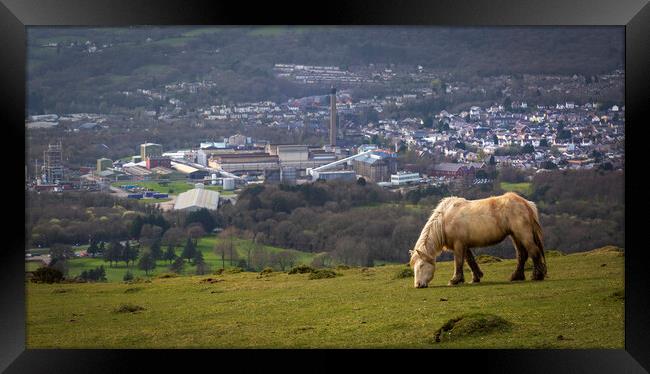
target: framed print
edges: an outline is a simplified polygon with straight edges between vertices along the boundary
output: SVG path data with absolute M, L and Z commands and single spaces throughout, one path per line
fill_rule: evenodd
M 2 95 L 8 144 L 17 149 L 8 153 L 5 197 L 25 196 L 23 205 L 7 210 L 7 246 L 0 256 L 3 309 L 1 369 L 11 372 L 142 370 L 168 354 L 171 361 L 216 364 L 209 357 L 226 353 L 234 368 L 285 368 L 295 355 L 315 365 L 335 353 L 360 369 L 392 359 L 410 368 L 439 361 L 458 362 L 458 369 L 503 372 L 648 372 L 647 279 L 641 233 L 645 226 L 643 197 L 644 121 L 647 117 L 649 6 L 643 1 L 578 3 L 574 2 L 374 2 L 260 4 L 161 1 L 109 2 L 2 1 Z M 24 232 L 18 216 L 25 211 Z M 13 160 L 17 151 L 25 163 Z

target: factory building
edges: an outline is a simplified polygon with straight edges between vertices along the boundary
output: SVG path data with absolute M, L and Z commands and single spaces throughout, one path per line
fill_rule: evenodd
M 316 180 L 333 180 L 350 181 L 354 181 L 357 179 L 355 171 L 349 170 L 337 170 L 333 171 L 314 171 L 313 174 Z
M 307 145 L 277 145 L 269 144 L 265 147 L 265 151 L 271 155 L 278 155 L 280 162 L 296 162 L 307 161 L 309 158 L 309 149 Z
M 112 167 L 113 165 L 112 160 L 107 158 L 101 158 L 97 160 L 97 164 L 96 169 L 97 173 L 99 173 Z
M 391 175 L 397 172 L 397 164 L 395 158 L 377 154 L 370 154 L 354 159 L 353 161 L 353 165 L 355 172 L 371 182 L 387 182 L 391 180 Z
M 141 160 L 145 160 L 149 157 L 161 157 L 162 155 L 162 145 L 154 143 L 145 143 L 140 145 L 140 154 Z
M 203 188 L 194 188 L 178 195 L 174 206 L 174 210 L 193 211 L 199 210 L 204 208 L 210 210 L 217 210 L 219 201 L 219 193 L 215 191 L 207 190 Z
M 160 167 L 171 168 L 171 160 L 169 157 L 153 156 L 151 157 L 147 157 L 146 160 L 146 168 L 149 169 Z
M 197 163 L 203 166 L 208 166 L 209 161 L 211 157 L 215 155 L 228 154 L 235 154 L 236 152 L 234 149 L 220 148 L 209 147 L 211 148 L 206 148 L 198 150 L 197 155 Z
M 60 142 L 57 144 L 48 144 L 48 148 L 44 152 L 44 157 L 43 176 L 47 183 L 51 184 L 59 182 L 63 180 L 64 176 L 64 171 L 62 161 L 62 146 Z
M 268 169 L 279 169 L 279 160 L 278 156 L 256 151 L 255 153 L 241 153 L 216 155 L 211 158 L 208 163 L 209 167 L 216 169 L 220 169 L 228 172 L 239 171 L 258 171 Z
M 391 175 L 391 184 L 396 186 L 412 184 L 421 182 L 421 178 L 419 173 L 399 172 L 396 174 Z

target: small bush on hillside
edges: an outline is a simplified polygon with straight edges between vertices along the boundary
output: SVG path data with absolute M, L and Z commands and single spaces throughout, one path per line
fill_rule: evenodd
M 234 267 L 232 268 L 227 269 L 226 268 L 225 273 L 231 274 L 234 274 L 242 272 L 244 270 L 240 267 Z
M 397 279 L 410 278 L 414 276 L 414 273 L 412 269 L 410 268 L 405 268 L 407 269 L 402 269 L 398 271 L 395 275 L 395 279 Z
M 221 275 L 223 274 L 225 269 L 221 268 L 220 268 L 214 271 L 215 276 L 216 275 Z
M 124 276 L 123 279 L 124 282 L 133 280 L 134 277 L 132 272 L 131 271 L 127 271 Z
M 321 269 L 313 272 L 309 275 L 308 279 L 312 280 L 314 279 L 318 279 L 333 278 L 340 274 L 337 273 L 332 270 L 328 269 Z
M 289 274 L 298 274 L 311 273 L 315 271 L 315 269 L 310 266 L 306 265 L 300 265 L 292 268 L 288 273 Z
M 32 273 L 31 281 L 35 283 L 60 283 L 64 278 L 63 273 L 59 270 L 47 267 L 41 267 Z
M 270 267 L 265 267 L 260 273 L 260 275 L 265 276 L 263 275 L 267 275 L 273 273 L 273 269 Z
M 350 266 L 341 264 L 342 265 L 337 265 L 336 268 L 338 270 L 346 270 L 350 269 Z

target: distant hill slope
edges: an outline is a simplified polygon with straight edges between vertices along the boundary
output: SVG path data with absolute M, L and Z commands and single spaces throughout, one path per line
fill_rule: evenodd
M 405 347 L 422 348 L 606 348 L 622 349 L 624 345 L 624 260 L 622 252 L 602 250 L 561 256 L 547 256 L 548 279 L 541 281 L 508 282 L 508 277 L 515 267 L 514 259 L 480 265 L 485 275 L 481 283 L 449 287 L 445 284 L 452 275 L 452 262 L 440 263 L 430 288 L 414 289 L 411 277 L 397 279 L 396 274 L 407 267 L 402 265 L 336 270 L 342 275 L 329 279 L 308 280 L 309 274 L 272 273 L 267 276 L 247 273 L 155 279 L 150 283 L 123 284 L 123 283 L 27 285 L 26 347 L 31 348 L 173 348 L 260 347 L 369 348 Z
M 30 112 L 81 111 L 93 105 L 107 111 L 113 106 L 127 105 L 126 99 L 118 95 L 117 91 L 149 87 L 171 82 L 210 79 L 220 83 L 215 93 L 231 100 L 283 99 L 293 94 L 307 94 L 297 85 L 278 80 L 272 75 L 271 68 L 275 63 L 293 63 L 342 66 L 377 64 L 395 64 L 422 65 L 432 69 L 446 69 L 467 74 L 492 75 L 522 73 L 554 73 L 590 75 L 623 67 L 624 28 L 516 28 L 366 27 L 261 27 L 190 28 L 186 27 L 78 28 L 28 28 L 28 87 Z

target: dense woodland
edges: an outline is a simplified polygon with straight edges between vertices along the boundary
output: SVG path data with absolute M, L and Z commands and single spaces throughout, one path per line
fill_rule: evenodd
M 29 204 L 27 222 L 29 246 L 49 247 L 65 244 L 87 244 L 91 239 L 95 241 L 137 240 L 147 248 L 158 242 L 163 245 L 182 245 L 188 238 L 196 239 L 217 229 L 226 229 L 227 237 L 241 237 L 257 243 L 315 253 L 327 252 L 327 257 L 318 257 L 321 261 L 351 265 L 372 266 L 376 261 L 405 262 L 431 211 L 442 197 L 453 195 L 476 199 L 504 192 L 497 187 L 500 182 L 516 182 L 529 177 L 519 171 L 502 169 L 493 185 L 470 187 L 426 187 L 403 194 L 386 191 L 372 184 L 354 183 L 318 183 L 298 186 L 260 185 L 247 187 L 241 194 L 236 205 L 225 205 L 217 212 L 200 211 L 192 213 L 163 212 L 135 202 L 97 193 L 74 193 L 59 195 L 30 193 L 27 198 Z M 619 171 L 585 170 L 581 171 L 548 171 L 532 175 L 531 193 L 525 197 L 536 202 L 540 212 L 546 248 L 570 252 L 583 251 L 606 245 L 624 246 L 624 174 Z M 475 250 L 507 258 L 515 256 L 512 244 L 507 240 L 497 246 Z

